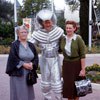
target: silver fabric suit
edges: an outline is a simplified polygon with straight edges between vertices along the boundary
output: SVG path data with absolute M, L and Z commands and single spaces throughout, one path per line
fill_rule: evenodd
M 40 63 L 41 79 L 42 77 L 41 81 L 41 85 L 40 83 L 41 89 L 45 97 L 46 98 L 48 99 L 46 100 L 50 100 L 51 99 L 50 90 L 52 89 L 54 92 L 57 99 L 58 100 L 62 100 L 62 96 L 61 95 L 62 89 L 61 74 L 61 68 L 60 59 L 58 53 L 59 44 L 59 40 L 63 33 L 63 30 L 61 28 L 57 27 L 55 27 L 52 31 L 48 33 L 40 31 L 41 30 L 34 32 L 33 31 L 32 38 L 33 40 L 30 41 L 37 41 L 38 44 L 42 53 L 42 56 L 41 54 L 39 61 L 40 59 Z
M 53 27 L 53 29 L 49 32 L 48 33 L 45 29 L 41 29 L 33 32 L 31 42 L 38 44 L 38 45 L 40 48 L 42 55 L 41 55 L 39 60 L 40 64 L 41 78 L 42 78 L 41 81 L 40 86 L 42 91 L 44 95 L 44 100 L 51 100 L 51 91 L 52 89 L 55 94 L 55 96 L 57 100 L 62 100 L 62 94 L 61 96 L 62 91 L 62 87 L 61 74 L 61 69 L 60 58 L 58 54 L 59 44 L 59 40 L 60 38 L 63 34 L 63 30 L 59 27 L 55 25 L 55 27 Z M 46 20 L 50 20 L 51 17 L 54 22 L 55 16 L 52 17 L 50 13 L 51 12 L 45 11 L 41 13 L 40 14 L 39 18 L 40 17 L 42 16 L 42 19 Z M 44 17 L 46 16 L 50 16 L 48 18 Z

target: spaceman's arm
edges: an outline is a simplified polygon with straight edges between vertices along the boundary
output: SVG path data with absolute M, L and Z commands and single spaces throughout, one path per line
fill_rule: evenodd
M 38 41 L 32 37 L 28 40 L 28 41 L 34 44 L 35 45 L 39 44 L 38 43 Z

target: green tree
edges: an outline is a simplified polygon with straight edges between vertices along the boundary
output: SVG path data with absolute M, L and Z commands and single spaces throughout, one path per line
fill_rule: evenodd
M 98 1 L 98 5 L 97 6 L 100 11 L 100 1 Z
M 12 21 L 9 22 L 9 24 L 3 23 L 2 24 L 0 20 L 0 37 L 2 37 L 2 41 L 1 39 L 0 44 L 10 44 L 14 39 L 14 26 Z
M 7 22 L 11 20 L 13 18 L 14 12 L 14 8 L 12 3 L 11 5 L 11 3 L 4 0 L 0 0 L 0 18 L 4 21 L 2 22 Z
M 80 5 L 79 2 L 75 2 L 70 5 L 69 6 L 72 12 L 74 12 L 76 9 L 77 11 Z
M 57 19 L 57 25 L 63 29 L 65 32 L 65 21 L 64 16 L 58 16 Z
M 7 0 L 0 0 L 0 44 L 7 44 L 11 43 L 14 39 L 14 28 L 13 19 L 14 13 L 13 4 L 10 4 L 12 3 L 5 1 Z
M 19 9 L 18 18 L 18 23 L 21 24 L 22 24 L 22 18 L 29 17 L 33 17 L 30 15 L 34 15 L 35 16 L 37 12 L 41 9 L 42 9 L 43 4 L 46 3 L 44 4 L 48 6 L 46 7 L 50 6 L 47 4 L 49 4 L 49 0 L 27 0 L 24 2 L 24 6 Z

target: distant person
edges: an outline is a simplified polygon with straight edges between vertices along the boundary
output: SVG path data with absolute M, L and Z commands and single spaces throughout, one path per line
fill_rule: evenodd
M 85 46 L 84 42 L 80 36 L 75 34 L 75 33 L 77 29 L 77 27 L 76 22 L 72 21 L 66 21 L 66 36 L 61 38 L 60 45 L 62 51 L 64 56 L 63 65 L 62 69 L 63 69 L 63 95 L 64 98 L 68 98 L 68 100 L 79 100 L 79 97 L 77 97 L 74 83 L 76 79 L 77 81 L 80 77 L 84 77 L 85 75 Z
M 40 64 L 41 78 L 42 78 L 41 81 L 40 86 L 44 96 L 44 100 L 52 100 L 51 97 L 51 91 L 52 89 L 54 93 L 57 100 L 62 100 L 62 89 L 61 72 L 61 68 L 60 59 L 58 53 L 59 45 L 59 41 L 62 36 L 64 32 L 60 27 L 56 26 L 56 21 L 57 21 L 56 17 L 54 13 L 52 13 L 52 11 L 45 9 L 42 10 L 38 12 L 40 13 L 38 13 L 36 18 L 39 25 L 38 28 L 38 30 L 33 32 L 31 42 L 32 42 L 40 47 L 41 53 L 40 59 L 38 60 L 40 60 Z
M 35 77 L 37 77 L 36 68 L 37 70 L 38 64 L 38 56 L 35 48 L 33 44 L 27 41 L 28 29 L 27 30 L 26 26 L 18 26 L 16 30 L 17 36 L 18 36 L 18 40 L 14 41 L 11 46 L 11 48 L 8 59 L 7 64 L 6 72 L 10 77 L 10 100 L 33 100 L 35 99 L 33 86 L 31 85 L 27 85 L 26 78 L 28 72 L 30 71 L 34 72 Z

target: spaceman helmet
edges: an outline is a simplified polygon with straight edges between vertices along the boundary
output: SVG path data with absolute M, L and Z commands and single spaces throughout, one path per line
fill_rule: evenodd
M 42 9 L 44 10 L 39 11 L 36 16 L 36 19 L 39 25 L 40 23 L 41 27 L 42 25 L 43 27 L 42 22 L 48 20 L 52 20 L 53 21 L 53 25 L 56 25 L 57 21 L 56 15 L 51 11 L 47 9 Z

